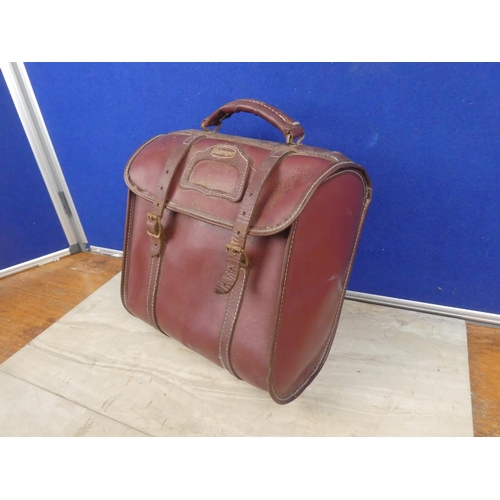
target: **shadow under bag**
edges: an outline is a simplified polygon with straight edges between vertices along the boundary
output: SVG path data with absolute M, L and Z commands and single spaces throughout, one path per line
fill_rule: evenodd
M 242 99 L 225 104 L 202 122 L 202 129 L 179 131 L 154 137 L 136 151 L 125 168 L 125 180 L 129 189 L 126 220 L 121 294 L 124 306 L 130 313 L 222 367 L 235 376 L 269 393 L 276 403 L 285 404 L 297 398 L 317 375 L 327 358 L 336 331 L 356 248 L 372 192 L 369 177 L 364 169 L 341 154 L 301 144 L 304 132 L 300 124 L 270 105 L 251 99 Z M 254 113 L 283 132 L 287 143 L 277 143 L 217 133 L 223 120 L 238 112 Z

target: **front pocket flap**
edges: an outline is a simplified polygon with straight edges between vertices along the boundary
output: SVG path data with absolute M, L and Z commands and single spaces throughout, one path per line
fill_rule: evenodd
M 140 197 L 153 201 L 157 188 L 158 179 L 168 157 L 179 144 L 185 141 L 188 135 L 199 135 L 175 173 L 168 196 L 167 208 L 223 227 L 232 228 L 239 211 L 240 201 L 246 187 L 261 163 L 271 150 L 282 147 L 281 144 L 215 133 L 205 134 L 200 131 L 188 130 L 159 136 L 147 142 L 132 156 L 125 170 L 125 180 L 129 188 Z M 250 234 L 257 235 L 270 235 L 283 230 L 296 219 L 318 186 L 328 177 L 341 170 L 356 170 L 364 180 L 365 186 L 369 186 L 369 180 L 364 169 L 339 153 L 305 146 L 297 146 L 294 154 L 287 155 L 274 169 L 266 181 L 255 208 Z

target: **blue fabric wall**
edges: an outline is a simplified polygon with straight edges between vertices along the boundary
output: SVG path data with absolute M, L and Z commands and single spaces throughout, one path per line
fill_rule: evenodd
M 268 63 L 62 64 L 27 63 L 27 69 L 90 244 L 114 248 L 122 248 L 126 192 L 122 176 L 124 165 L 137 147 L 154 135 L 186 128 L 198 128 L 202 119 L 223 103 L 244 96 L 269 102 L 300 121 L 307 132 L 305 143 L 340 151 L 367 168 L 374 184 L 374 198 L 365 225 L 349 289 L 376 294 L 489 312 L 500 313 L 500 200 L 498 193 L 500 182 L 500 64 L 397 63 L 371 64 Z M 258 118 L 239 114 L 224 122 L 223 132 L 281 141 L 280 133 Z
M 40 172 L 3 76 L 0 71 L 0 270 L 68 247 L 68 243 L 63 231 Z

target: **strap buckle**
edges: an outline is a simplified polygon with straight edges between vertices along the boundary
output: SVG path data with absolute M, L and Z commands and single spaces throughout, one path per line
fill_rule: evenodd
M 235 255 L 239 253 L 241 256 L 241 265 L 244 267 L 248 267 L 250 263 L 250 261 L 248 255 L 245 250 L 241 247 L 237 245 L 231 243 L 226 245 L 226 251 L 231 251 L 233 255 Z
M 152 213 L 147 213 L 147 234 L 152 237 L 157 239 L 161 239 L 162 230 L 161 219 L 159 215 Z

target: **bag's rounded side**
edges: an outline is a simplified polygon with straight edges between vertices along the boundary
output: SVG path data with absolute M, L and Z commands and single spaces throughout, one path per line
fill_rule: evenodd
M 370 189 L 363 171 L 352 168 L 339 171 L 323 182 L 315 192 L 293 226 L 283 268 L 281 293 L 275 334 L 270 361 L 268 380 L 269 393 L 278 404 L 286 404 L 298 397 L 317 375 L 325 362 L 335 335 L 347 284 L 365 214 L 369 203 Z

